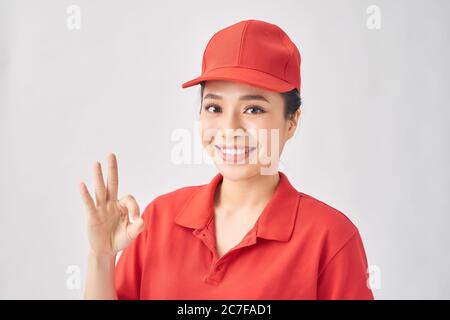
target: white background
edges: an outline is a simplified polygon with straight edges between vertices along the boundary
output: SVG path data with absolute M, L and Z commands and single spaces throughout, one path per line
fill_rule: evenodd
M 200 87 L 181 89 L 181 83 L 200 75 L 202 54 L 207 42 L 216 31 L 244 19 L 260 19 L 279 25 L 299 47 L 302 57 L 302 81 L 303 111 L 299 130 L 284 152 L 281 167 L 296 188 L 333 206 L 346 214 L 360 230 L 370 265 L 379 267 L 381 283 L 374 293 L 377 299 L 450 299 L 449 217 L 450 211 L 449 114 L 450 1 L 298 1 L 105 1 L 36 1 L 0 0 L 0 298 L 48 299 L 52 298 L 69 299 L 82 297 L 88 247 L 85 231 L 83 206 L 77 187 L 82 179 L 92 189 L 92 163 L 99 159 L 105 167 L 107 152 L 112 151 L 118 155 L 121 196 L 131 192 L 137 199 L 142 209 L 156 196 L 184 186 L 208 183 L 217 170 L 206 164 L 176 165 L 171 160 L 171 133 L 180 128 L 191 131 L 193 140 L 199 139 L 193 128 L 200 102 Z M 371 30 L 366 27 L 368 5 L 378 5 L 381 11 L 381 30 Z M 67 7 L 73 4 L 81 8 L 81 30 L 67 28 Z M 82 279 L 80 289 L 70 289 L 66 272 L 70 265 L 79 266 Z

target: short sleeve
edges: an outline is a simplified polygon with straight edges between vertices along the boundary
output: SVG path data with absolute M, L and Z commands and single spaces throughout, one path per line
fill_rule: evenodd
M 324 267 L 318 276 L 317 293 L 317 299 L 322 300 L 374 300 L 373 294 L 368 284 L 368 264 L 362 240 L 358 230 L 357 229 L 347 242 L 338 251 Z
M 115 285 L 117 296 L 119 300 L 136 300 L 140 299 L 140 294 L 141 280 L 145 255 L 148 248 L 147 234 L 150 227 L 150 218 L 153 206 L 153 202 L 151 202 L 145 209 L 142 215 L 145 225 L 144 231 L 139 234 L 128 247 L 123 250 L 116 264 L 115 271 Z

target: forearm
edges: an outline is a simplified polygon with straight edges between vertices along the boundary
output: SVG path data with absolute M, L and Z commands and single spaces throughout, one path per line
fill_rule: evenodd
M 97 255 L 90 253 L 88 257 L 88 266 L 84 299 L 111 299 L 109 300 L 117 299 L 117 294 L 115 288 L 115 255 Z

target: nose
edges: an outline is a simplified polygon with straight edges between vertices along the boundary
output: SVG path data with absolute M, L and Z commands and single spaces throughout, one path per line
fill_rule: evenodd
M 226 114 L 225 112 L 222 121 L 222 126 L 221 124 L 222 129 L 242 129 L 242 124 L 240 118 L 240 116 L 238 112 L 227 112 Z
M 235 137 L 241 137 L 245 135 L 245 130 L 242 123 L 239 112 L 230 112 L 228 113 L 224 113 L 220 128 L 221 133 L 224 138 L 229 141 L 233 141 Z

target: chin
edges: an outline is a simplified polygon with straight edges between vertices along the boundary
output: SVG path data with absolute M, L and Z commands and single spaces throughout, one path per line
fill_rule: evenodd
M 229 180 L 235 181 L 244 180 L 260 175 L 260 166 L 258 165 L 245 164 L 241 165 L 236 165 L 230 164 L 232 165 L 222 164 L 216 164 L 216 166 L 219 171 L 223 176 L 225 178 Z

